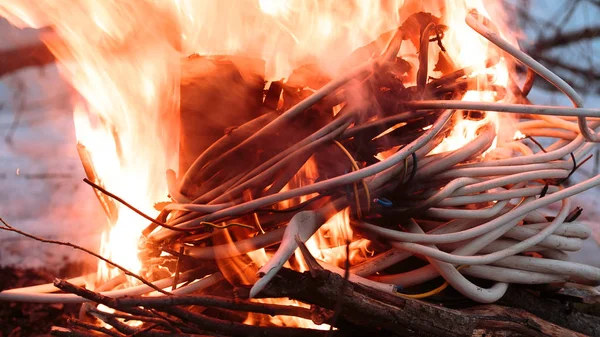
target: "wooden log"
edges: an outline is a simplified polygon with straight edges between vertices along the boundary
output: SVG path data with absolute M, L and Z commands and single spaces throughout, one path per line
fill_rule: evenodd
M 339 324 L 345 326 L 370 327 L 375 330 L 386 330 L 390 335 L 407 336 L 566 336 L 585 336 L 581 334 L 547 321 L 524 310 L 496 305 L 484 305 L 462 310 L 451 309 L 423 301 L 405 298 L 382 292 L 355 284 L 351 284 L 342 288 L 343 277 L 325 270 L 317 270 L 313 279 L 310 273 L 301 274 L 284 268 L 262 292 L 260 296 L 271 297 L 287 297 L 327 308 L 332 310 L 340 297 L 342 297 L 342 305 Z M 600 317 L 591 321 L 595 325 L 600 323 Z M 345 290 L 340 295 L 340 289 Z
M 600 319 L 596 316 L 588 315 L 575 309 L 576 303 L 566 298 L 554 298 L 544 297 L 543 294 L 536 294 L 536 292 L 519 286 L 511 286 L 505 295 L 499 302 L 500 305 L 508 306 L 525 310 L 543 319 L 580 333 L 591 336 L 600 336 Z

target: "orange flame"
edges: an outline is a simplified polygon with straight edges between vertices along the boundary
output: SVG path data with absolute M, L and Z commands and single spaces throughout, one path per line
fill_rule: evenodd
M 301 318 L 289 316 L 274 316 L 272 317 L 268 317 L 268 323 L 274 324 L 280 326 L 299 327 L 323 330 L 328 330 L 330 325 L 324 324 L 318 325 L 309 320 Z M 253 301 L 261 303 L 295 306 L 309 308 L 310 306 L 304 303 L 294 300 L 282 298 L 272 299 L 267 298 L 265 299 L 253 299 Z M 257 266 L 261 266 L 267 263 L 269 257 L 264 249 L 260 249 L 247 254 Z M 250 313 L 247 317 L 244 323 L 249 324 L 261 324 L 261 319 L 265 319 L 265 315 L 258 315 Z M 285 266 L 290 268 L 289 264 Z
M 352 264 L 359 263 L 369 255 L 368 250 L 369 240 L 363 239 L 353 240 L 353 233 L 350 223 L 350 218 L 349 209 L 347 208 L 336 214 L 320 227 L 314 235 L 305 243 L 312 256 L 320 260 L 343 268 L 347 258 L 346 251 L 347 242 L 351 240 L 350 249 L 350 260 Z M 316 163 L 314 158 L 310 158 L 303 166 L 291 182 L 285 189 L 300 187 L 311 183 L 317 180 L 318 174 Z M 295 255 L 299 271 L 304 271 L 308 270 L 307 266 L 303 263 L 303 259 L 299 250 L 296 250 Z M 288 200 L 280 203 L 283 208 L 292 206 Z M 298 202 L 304 202 L 313 196 L 302 196 Z
M 261 58 L 267 62 L 266 76 L 270 79 L 277 79 L 288 76 L 299 66 L 309 63 L 316 63 L 325 71 L 334 74 L 340 65 L 341 61 L 353 51 L 377 38 L 379 34 L 396 28 L 400 22 L 397 9 L 402 5 L 403 0 L 379 1 L 345 0 L 314 1 L 294 0 L 230 0 L 210 1 L 178 0 L 178 4 L 182 14 L 181 18 L 183 45 L 184 53 L 217 54 L 235 55 L 240 54 Z
M 175 20 L 169 20 L 170 7 L 149 2 L 142 6 L 115 1 L 44 1 L 13 1 L 0 5 L 0 14 L 7 16 L 13 23 L 35 27 L 52 26 L 59 38 L 46 37 L 45 42 L 61 62 L 61 71 L 85 100 L 86 104 L 77 104 L 74 113 L 77 140 L 87 147 L 98 175 L 107 188 L 150 215 L 156 215 L 153 204 L 166 198 L 167 191 L 164 173 L 168 167 L 173 167 L 176 160 L 177 136 L 176 120 L 178 108 L 178 54 L 173 43 L 172 33 L 164 29 L 167 24 L 175 25 Z M 137 242 L 146 222 L 125 207 L 119 207 L 118 221 L 103 235 L 102 254 L 136 273 L 142 265 L 137 257 Z M 99 268 L 102 275 L 108 278 L 107 268 L 102 263 Z
M 333 76 L 350 52 L 376 39 L 381 34 L 398 27 L 411 14 L 423 10 L 441 18 L 448 28 L 442 41 L 455 68 L 472 67 L 474 76 L 492 75 L 493 81 L 466 93 L 464 100 L 493 101 L 497 99 L 485 91 L 487 85 L 507 86 L 509 70 L 506 61 L 502 60 L 489 71 L 486 66 L 491 48 L 489 42 L 470 29 L 463 20 L 472 8 L 489 17 L 482 0 L 401 0 L 379 1 L 349 0 L 228 0 L 212 1 L 178 0 L 152 1 L 98 0 L 5 0 L 0 6 L 0 14 L 21 27 L 52 27 L 58 38 L 46 37 L 45 42 L 61 62 L 61 70 L 86 102 L 75 107 L 74 116 L 78 139 L 89 151 L 97 173 L 106 187 L 151 216 L 156 215 L 153 204 L 168 197 L 164 176 L 166 169 L 176 167 L 178 125 L 180 57 L 194 53 L 254 56 L 266 60 L 268 80 L 289 76 L 292 70 L 307 63 L 317 63 L 323 72 Z M 334 216 L 306 243 L 312 254 L 321 260 L 340 266 L 344 265 L 346 239 L 354 240 L 350 245 L 350 262 L 357 263 L 368 256 L 368 240 L 355 240 L 345 210 Z M 137 257 L 137 240 L 146 222 L 124 207 L 119 207 L 117 220 L 103 237 L 102 254 L 134 272 L 139 271 L 141 264 Z M 452 134 L 433 152 L 441 152 L 459 148 L 475 137 L 480 126 L 489 123 L 498 124 L 499 113 L 488 113 L 482 121 L 460 120 Z M 309 161 L 303 170 L 305 177 L 293 183 L 295 188 L 316 178 L 314 162 Z M 416 47 L 409 42 L 402 44 L 401 54 L 416 68 Z M 439 47 L 431 43 L 429 76 L 438 77 L 443 73 L 432 69 L 438 61 Z M 263 249 L 247 254 L 258 265 L 263 265 L 268 254 Z M 312 326 L 287 318 L 274 318 L 274 324 Z M 501 36 L 510 36 L 510 32 L 500 25 Z M 106 266 L 101 266 L 104 276 L 109 276 Z

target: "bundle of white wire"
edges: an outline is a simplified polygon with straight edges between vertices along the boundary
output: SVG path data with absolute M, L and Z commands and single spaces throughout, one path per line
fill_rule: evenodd
M 406 108 L 418 110 L 446 109 L 432 126 L 415 140 L 384 160 L 356 171 L 310 185 L 256 198 L 251 201 L 222 204 L 222 198 L 206 204 L 179 204 L 172 209 L 197 212 L 195 216 L 175 220 L 170 223 L 182 228 L 193 227 L 202 222 L 237 216 L 289 199 L 329 190 L 364 180 L 374 196 L 383 187 L 397 180 L 399 175 L 414 164 L 411 157 L 414 152 L 419 165 L 414 178 L 405 187 L 407 202 L 397 215 L 405 231 L 384 228 L 362 221 L 354 221 L 354 227 L 391 245 L 393 249 L 352 268 L 351 280 L 387 291 L 394 291 L 390 285 L 408 287 L 428 281 L 440 275 L 454 288 L 471 299 L 481 302 L 494 302 L 504 294 L 509 283 L 534 284 L 561 282 L 595 284 L 600 280 L 600 269 L 585 265 L 566 261 L 566 252 L 580 250 L 582 240 L 589 238 L 590 232 L 582 223 L 564 222 L 572 211 L 571 197 L 600 184 L 600 176 L 563 189 L 555 183 L 569 177 L 577 163 L 582 163 L 594 146 L 585 140 L 596 141 L 599 122 L 587 124 L 586 117 L 600 117 L 600 110 L 582 108 L 581 99 L 568 84 L 537 62 L 503 40 L 469 14 L 467 23 L 489 40 L 559 88 L 572 99 L 575 108 L 495 103 L 483 103 L 456 101 L 425 101 L 405 102 Z M 515 128 L 525 135 L 556 139 L 548 148 L 535 151 L 520 140 L 501 145 L 511 154 L 501 159 L 491 159 L 493 151 L 482 161 L 481 156 L 492 144 L 495 134 L 493 127 L 482 128 L 475 140 L 455 151 L 434 155 L 429 153 L 440 141 L 439 134 L 448 120 L 463 110 L 497 111 L 529 114 L 521 116 Z M 234 243 L 235 248 L 227 246 L 205 247 L 187 247 L 185 253 L 200 259 L 222 258 L 242 254 L 282 241 L 278 252 L 294 250 L 293 236 L 286 232 L 299 231 L 294 225 Z M 349 78 L 383 61 L 375 59 L 348 75 L 334 81 L 311 97 L 285 113 L 279 118 L 291 118 L 331 91 L 347 82 Z M 315 133 L 305 141 L 262 168 L 269 168 L 322 139 L 348 127 L 348 120 L 341 119 Z M 428 266 L 404 274 L 372 276 L 414 254 L 429 260 Z M 263 269 L 266 277 L 253 293 L 258 293 L 289 257 L 290 252 L 275 255 Z M 499 282 L 488 290 L 472 283 L 462 274 Z M 561 202 L 560 212 L 550 221 L 540 211 L 555 202 Z M 150 237 L 159 242 L 174 234 L 168 230 L 162 229 Z M 525 252 L 538 252 L 542 257 L 524 256 Z M 326 266 L 332 271 L 343 273 L 340 268 Z M 578 123 L 564 116 L 577 116 Z M 458 264 L 470 266 L 457 271 Z M 423 219 L 411 219 L 412 214 L 417 214 Z M 316 229 L 320 225 L 311 223 L 310 227 Z M 303 235 L 310 237 L 314 230 Z M 429 227 L 426 235 L 423 227 Z

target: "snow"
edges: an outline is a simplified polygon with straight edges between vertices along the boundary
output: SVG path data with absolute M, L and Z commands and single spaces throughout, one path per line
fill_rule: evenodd
M 0 217 L 16 228 L 47 238 L 73 242 L 97 251 L 100 234 L 106 225 L 106 221 L 89 186 L 81 182 L 84 175 L 75 146 L 75 137 L 69 95 L 71 88 L 60 78 L 56 65 L 51 65 L 41 68 L 27 68 L 10 75 L 0 78 L 0 157 Z M 0 265 L 20 265 L 25 267 L 59 269 L 68 258 L 84 256 L 71 248 L 39 243 L 10 232 L 0 231 Z M 22 39 L 17 39 L 20 31 L 13 29 L 4 24 L 0 24 L 3 35 L 2 48 L 29 43 L 37 37 L 30 31 L 24 31 Z M 10 138 L 10 131 L 16 111 L 21 111 L 21 122 Z

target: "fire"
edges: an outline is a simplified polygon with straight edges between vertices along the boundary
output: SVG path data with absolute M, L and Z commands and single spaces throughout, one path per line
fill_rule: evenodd
M 464 77 L 476 79 L 477 85 L 466 93 L 462 99 L 489 102 L 501 100 L 486 90 L 493 85 L 507 88 L 509 64 L 494 52 L 488 41 L 470 29 L 463 20 L 472 8 L 488 16 L 482 0 L 395 0 L 389 1 L 339 0 L 227 0 L 215 1 L 169 0 L 162 1 L 32 0 L 5 0 L 0 7 L 0 14 L 21 27 L 53 27 L 56 36 L 49 36 L 44 40 L 60 61 L 62 73 L 78 91 L 85 104 L 78 103 L 73 111 L 77 138 L 89 151 L 95 170 L 107 189 L 120 196 L 150 216 L 156 216 L 153 204 L 167 200 L 166 169 L 177 167 L 180 58 L 195 53 L 202 55 L 244 55 L 266 60 L 266 79 L 273 80 L 289 76 L 294 69 L 308 63 L 315 63 L 328 75 L 336 75 L 344 61 L 356 48 L 366 45 L 384 33 L 395 29 L 411 14 L 424 10 L 438 17 L 446 27 L 442 43 L 454 68 L 472 67 L 473 72 Z M 369 240 L 355 238 L 349 223 L 349 210 L 345 209 L 332 218 L 305 244 L 317 259 L 342 267 L 348 258 L 354 265 L 368 256 Z M 134 272 L 142 268 L 136 252 L 139 234 L 148 223 L 124 207 L 119 206 L 117 220 L 102 237 L 102 254 Z M 476 137 L 480 127 L 492 123 L 498 131 L 500 123 L 498 113 L 489 113 L 476 122 L 459 116 L 452 132 L 432 153 L 437 153 L 457 149 Z M 293 183 L 295 188 L 318 178 L 314 162 L 310 160 L 301 171 L 305 175 Z M 444 74 L 433 67 L 439 62 L 440 47 L 432 42 L 429 53 L 430 75 L 436 78 Z M 416 46 L 405 40 L 400 52 L 416 66 Z M 315 327 L 311 322 L 301 322 L 286 318 L 272 318 L 274 324 Z M 264 263 L 269 255 L 263 249 L 247 254 L 258 267 Z M 488 69 L 488 60 L 496 55 L 499 59 L 495 66 Z M 502 37 L 511 36 L 507 29 L 499 26 Z M 297 269 L 306 269 L 297 253 Z M 101 264 L 102 275 L 109 277 L 109 269 Z M 346 243 L 350 241 L 350 256 L 346 256 Z M 277 299 L 277 303 L 300 303 Z M 415 79 L 408 79 L 406 85 L 415 84 Z
M 465 118 L 462 114 L 457 114 L 455 117 L 455 123 L 450 135 L 443 140 L 444 141 L 431 151 L 432 154 L 456 150 L 462 147 L 477 137 L 479 129 L 484 126 L 489 124 L 493 125 L 497 132 L 499 125 L 499 114 L 495 112 L 487 112 L 484 117 L 479 120 L 473 120 Z M 492 93 L 487 92 L 468 91 L 462 99 L 466 101 L 474 101 L 495 102 L 496 100 Z M 497 143 L 497 135 L 492 145 L 484 154 L 495 148 Z
M 402 6 L 403 0 L 377 1 L 345 0 L 341 1 L 267 0 L 232 0 L 212 1 L 172 0 L 177 3 L 181 12 L 181 21 L 184 53 L 189 54 L 196 52 L 203 55 L 232 55 L 241 54 L 260 58 L 267 62 L 266 76 L 270 79 L 278 79 L 289 76 L 294 69 L 304 64 L 317 62 L 323 70 L 332 75 L 337 71 L 343 59 L 356 49 L 374 40 L 382 33 L 396 28 L 401 21 L 397 9 Z
M 516 130 L 513 138 L 514 140 L 518 140 L 526 138 L 526 137 L 523 133 L 518 130 L 517 131 Z
M 468 101 L 493 102 L 502 101 L 510 101 L 511 96 L 507 93 L 506 97 L 498 97 L 489 88 L 493 86 L 507 88 L 509 79 L 509 66 L 504 56 L 494 55 L 498 58 L 496 66 L 488 67 L 488 63 L 495 53 L 489 42 L 465 24 L 464 19 L 473 8 L 489 19 L 489 14 L 481 1 L 473 0 L 465 1 L 446 1 L 446 10 L 448 15 L 444 16 L 445 22 L 450 28 L 444 37 L 445 41 L 444 45 L 450 58 L 458 68 L 471 67 L 472 73 L 468 77 L 476 79 L 476 87 L 466 92 L 461 100 Z M 459 114 L 456 118 L 454 127 L 449 136 L 431 152 L 432 154 L 456 150 L 476 138 L 481 127 L 489 124 L 493 125 L 496 132 L 496 137 L 491 147 L 482 154 L 484 155 L 497 147 L 500 128 L 501 119 L 510 118 L 494 112 L 489 112 L 479 120 L 470 120 Z M 516 44 L 507 27 L 499 26 L 501 36 Z M 501 141 L 509 140 L 506 136 Z M 501 9 L 495 8 L 501 13 Z
M 320 228 L 306 243 L 308 249 L 314 257 L 329 264 L 335 265 L 343 269 L 347 258 L 353 265 L 361 262 L 369 256 L 369 245 L 370 241 L 366 239 L 361 239 L 353 240 L 353 232 L 350 226 L 349 209 L 346 208 L 335 215 Z M 346 255 L 347 242 L 350 242 L 349 252 L 349 256 Z M 308 270 L 302 263 L 300 271 Z M 299 251 L 295 256 L 299 257 Z M 301 257 L 298 261 L 302 261 Z
M 345 264 L 346 259 L 350 258 L 350 263 L 355 264 L 359 263 L 369 255 L 368 250 L 369 240 L 363 239 L 353 240 L 353 234 L 354 234 L 350 225 L 350 210 L 347 208 L 337 213 L 318 229 L 315 234 L 305 243 L 312 256 L 321 261 L 343 268 Z M 314 158 L 310 158 L 304 165 L 286 188 L 286 189 L 300 187 L 317 180 L 319 173 Z M 299 271 L 305 271 L 309 268 L 304 264 L 302 256 L 298 249 L 295 254 Z M 288 201 L 283 201 L 280 206 L 284 208 L 292 206 Z M 300 197 L 299 202 L 304 202 L 315 195 Z M 350 256 L 348 257 L 346 253 L 346 246 L 349 241 L 351 242 L 350 247 Z
M 268 322 L 281 326 L 299 327 L 323 330 L 328 330 L 330 326 L 325 324 L 319 325 L 309 320 L 301 318 L 289 316 L 283 317 L 276 316 L 268 318 Z M 261 303 L 296 306 L 308 308 L 311 307 L 295 300 L 281 298 L 276 299 L 253 299 L 253 301 Z M 261 266 L 267 263 L 269 257 L 264 248 L 247 254 L 257 266 Z M 247 324 L 259 324 L 264 316 L 250 313 L 244 322 Z M 288 264 L 286 267 L 290 267 Z

